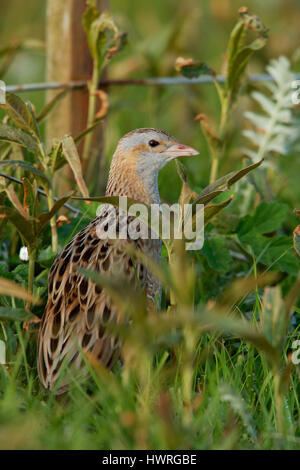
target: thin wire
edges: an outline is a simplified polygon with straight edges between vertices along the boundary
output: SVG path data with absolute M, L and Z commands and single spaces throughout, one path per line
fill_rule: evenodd
M 139 86 L 168 86 L 185 85 L 208 84 L 213 83 L 214 79 L 211 75 L 204 75 L 196 78 L 174 77 L 163 77 L 139 79 L 105 79 L 101 80 L 101 86 L 105 87 L 108 86 L 126 86 L 130 85 Z M 71 88 L 76 89 L 85 88 L 89 82 L 81 79 L 80 81 L 58 82 L 47 82 L 18 85 L 8 85 L 5 91 L 12 92 L 40 91 L 42 90 Z M 274 81 L 273 77 L 271 75 L 262 73 L 263 74 L 253 74 L 248 77 L 249 82 L 254 83 Z M 219 83 L 224 83 L 226 78 L 222 75 L 217 75 L 216 78 Z M 300 74 L 293 74 L 293 80 L 300 80 Z
M 23 185 L 23 182 L 20 180 L 12 176 L 0 172 L 0 176 L 1 176 L 9 180 L 19 184 Z M 78 215 L 82 214 L 82 211 L 67 203 L 65 203 L 64 206 L 74 213 L 78 216 Z M 47 195 L 45 191 L 39 188 L 37 189 L 38 193 L 45 197 L 47 197 Z M 56 202 L 59 198 L 56 197 L 53 198 Z

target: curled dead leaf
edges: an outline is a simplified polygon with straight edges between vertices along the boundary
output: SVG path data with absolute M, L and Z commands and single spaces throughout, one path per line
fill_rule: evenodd
M 62 226 L 64 222 L 68 224 L 70 224 L 71 223 L 69 219 L 65 216 L 64 215 L 60 215 L 57 220 L 56 222 L 56 226 L 59 227 L 61 227 Z
M 93 93 L 93 94 L 97 96 L 99 100 L 100 104 L 100 107 L 98 111 L 95 116 L 95 119 L 99 119 L 104 117 L 107 113 L 108 112 L 109 104 L 108 95 L 102 90 L 98 90 Z

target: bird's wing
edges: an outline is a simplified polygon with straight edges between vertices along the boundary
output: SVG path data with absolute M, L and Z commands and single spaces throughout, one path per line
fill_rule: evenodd
M 115 272 L 133 282 L 138 279 L 143 288 L 147 282 L 147 273 L 142 264 L 137 262 L 134 267 L 131 258 L 124 249 L 125 240 L 112 241 L 108 239 L 100 239 L 97 234 L 99 226 L 106 228 L 111 221 L 110 206 L 104 205 L 98 217 L 89 225 L 75 236 L 56 259 L 49 273 L 49 295 L 39 334 L 39 344 L 38 367 L 40 379 L 46 388 L 52 388 L 65 364 L 72 365 L 79 371 L 84 370 L 82 359 L 78 346 L 85 352 L 89 353 L 104 365 L 109 366 L 114 358 L 118 355 L 120 346 L 118 338 L 110 334 L 104 326 L 109 322 L 118 322 L 119 318 L 118 309 L 106 292 L 89 279 L 85 278 L 78 270 L 79 266 L 109 275 Z M 67 383 L 61 382 L 59 391 L 63 392 L 67 387 Z

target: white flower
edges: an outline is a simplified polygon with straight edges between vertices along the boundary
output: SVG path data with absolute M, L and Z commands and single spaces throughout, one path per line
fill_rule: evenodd
M 28 261 L 29 259 L 28 250 L 26 246 L 22 246 L 19 253 L 19 256 L 22 261 Z
M 4 341 L 0 340 L 0 364 L 6 364 L 6 345 Z

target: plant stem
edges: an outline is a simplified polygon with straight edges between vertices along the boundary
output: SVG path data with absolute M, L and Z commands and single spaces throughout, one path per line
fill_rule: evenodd
M 209 182 L 210 184 L 214 182 L 217 178 L 218 167 L 219 161 L 219 155 L 217 152 L 213 152 L 211 162 L 211 166 Z
M 36 248 L 34 248 L 28 247 L 29 260 L 28 271 L 28 291 L 31 295 L 33 292 L 33 286 L 34 276 L 35 266 L 36 252 Z M 29 311 L 31 304 L 29 300 L 26 304 L 26 309 L 28 309 Z
M 100 75 L 100 68 L 97 60 L 95 60 L 94 63 L 93 73 L 92 80 L 89 84 L 89 99 L 88 112 L 87 129 L 93 125 L 95 118 L 96 106 L 97 98 L 96 93 L 98 86 Z M 93 135 L 92 131 L 86 135 L 84 143 L 83 154 L 82 159 L 84 167 L 85 166 L 89 157 L 92 141 Z
M 209 184 L 213 183 L 217 179 L 219 163 L 222 157 L 224 151 L 225 141 L 227 130 L 228 117 L 230 108 L 229 102 L 230 104 L 229 97 L 223 96 L 221 100 L 221 117 L 219 131 L 219 138 L 221 145 L 219 149 L 215 150 L 211 149 L 212 153 L 212 157 L 210 175 Z
M 57 234 L 56 221 L 55 216 L 53 216 L 50 221 L 51 230 L 52 244 L 52 250 L 55 254 L 58 250 L 58 239 Z M 53 190 L 49 188 L 48 191 L 48 197 L 47 195 L 48 203 L 48 208 L 50 212 L 53 207 L 54 203 L 53 194 Z
M 276 428 L 279 433 L 283 434 L 284 430 L 283 421 L 283 413 L 284 397 L 280 389 L 281 379 L 279 372 L 275 372 L 274 375 L 274 390 L 275 400 L 276 422 Z

